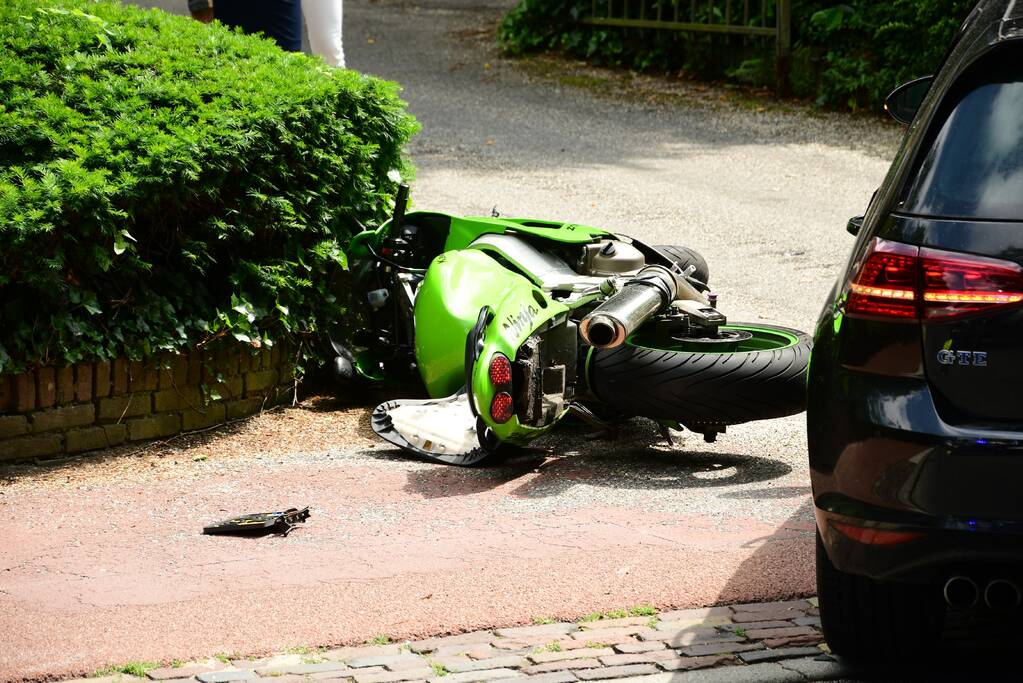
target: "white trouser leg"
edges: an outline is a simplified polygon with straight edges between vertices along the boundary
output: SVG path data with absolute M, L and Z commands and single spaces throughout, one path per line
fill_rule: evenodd
M 314 54 L 321 55 L 330 66 L 344 67 L 345 63 L 342 40 L 342 0 L 303 0 L 302 8 L 306 23 L 310 46 Z

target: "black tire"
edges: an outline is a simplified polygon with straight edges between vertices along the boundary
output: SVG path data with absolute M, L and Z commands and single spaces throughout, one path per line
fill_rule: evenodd
M 823 634 L 832 652 L 854 660 L 897 662 L 924 656 L 938 644 L 945 611 L 939 588 L 930 585 L 876 581 L 870 578 L 840 571 L 830 561 L 818 530 L 816 540 L 816 565 L 819 608 Z
M 658 245 L 653 248 L 669 258 L 677 262 L 684 271 L 691 265 L 695 266 L 695 270 L 690 276 L 706 284 L 709 284 L 709 267 L 704 257 L 694 250 L 687 247 L 675 245 Z
M 635 335 L 615 349 L 593 349 L 588 363 L 588 381 L 593 394 L 610 406 L 627 413 L 665 421 L 677 421 L 690 428 L 705 424 L 727 425 L 797 414 L 805 409 L 805 381 L 812 340 L 804 332 L 776 326 L 737 323 L 721 329 L 755 330 L 766 339 L 780 338 L 773 348 L 754 349 L 752 344 L 730 351 L 709 352 L 714 346 L 651 343 Z

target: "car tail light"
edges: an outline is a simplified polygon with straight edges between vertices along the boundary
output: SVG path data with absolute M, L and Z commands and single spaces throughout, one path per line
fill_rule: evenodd
M 920 249 L 922 279 L 924 318 L 942 318 L 968 314 L 1003 305 L 1016 304 L 1023 301 L 1023 269 L 1015 263 L 980 257 L 963 255 L 924 248 Z
M 510 420 L 513 414 L 513 400 L 511 395 L 507 392 L 497 392 L 491 403 L 490 410 L 491 416 L 495 422 L 503 424 Z
M 511 364 L 508 358 L 502 354 L 498 353 L 493 356 L 490 363 L 489 370 L 489 379 L 492 385 L 496 387 L 501 387 L 510 386 L 512 381 L 512 369 Z
M 875 238 L 850 284 L 845 308 L 846 314 L 855 317 L 912 321 L 949 319 L 1023 302 L 1023 268 L 1012 262 L 959 253 L 919 247 Z
M 917 318 L 916 294 L 918 247 L 875 238 L 869 248 L 862 266 L 850 285 L 850 289 L 846 304 L 846 313 L 853 316 L 910 319 Z
M 924 533 L 918 532 L 890 530 L 866 527 L 835 521 L 829 522 L 833 528 L 851 540 L 868 545 L 895 545 L 915 540 L 924 537 Z

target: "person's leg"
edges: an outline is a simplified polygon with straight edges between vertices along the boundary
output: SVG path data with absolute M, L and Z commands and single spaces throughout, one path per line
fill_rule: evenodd
M 225 25 L 241 27 L 245 33 L 264 33 L 267 37 L 275 40 L 281 48 L 291 51 L 302 51 L 301 0 L 214 0 L 214 17 Z
M 342 0 L 303 0 L 303 13 L 305 17 L 310 46 L 314 54 L 321 55 L 330 66 L 345 67 L 345 61 L 342 40 Z

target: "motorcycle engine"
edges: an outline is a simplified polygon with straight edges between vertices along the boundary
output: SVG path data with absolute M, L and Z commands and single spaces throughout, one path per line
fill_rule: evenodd
M 596 243 L 585 245 L 582 257 L 579 264 L 579 272 L 585 275 L 600 276 L 633 275 L 645 266 L 645 257 L 636 247 L 623 241 L 609 240 L 603 240 Z

